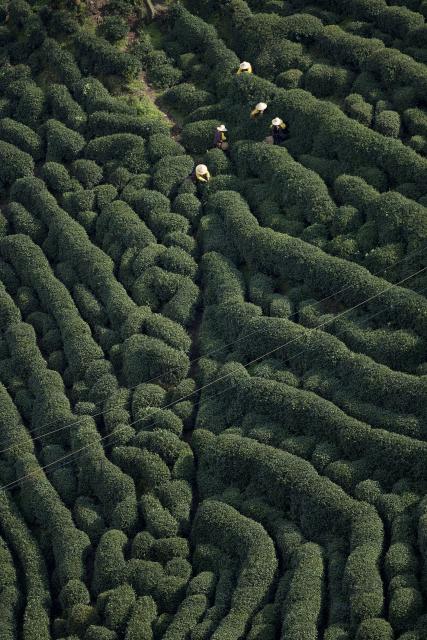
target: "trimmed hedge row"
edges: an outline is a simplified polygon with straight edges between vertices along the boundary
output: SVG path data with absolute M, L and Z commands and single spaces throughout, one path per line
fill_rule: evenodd
M 345 584 L 350 603 L 352 623 L 355 627 L 364 619 L 380 615 L 383 603 L 382 583 L 378 568 L 378 562 L 383 543 L 383 530 L 381 521 L 374 509 L 351 498 L 327 479 L 318 475 L 309 463 L 289 454 L 238 436 L 230 435 L 215 436 L 207 431 L 197 430 L 192 438 L 199 462 L 198 475 L 203 500 L 231 485 L 243 490 L 250 484 L 255 487 L 257 494 L 273 506 L 283 511 L 285 505 L 292 509 L 294 516 L 300 523 L 300 527 L 311 536 L 321 538 L 326 530 L 348 537 L 350 544 L 350 551 L 345 568 Z
M 291 561 L 294 566 L 287 593 L 282 605 L 282 624 L 281 633 L 290 637 L 300 637 L 309 640 L 315 640 L 317 637 L 322 605 L 322 594 L 324 587 L 324 572 L 322 552 L 320 547 L 312 543 L 306 543 L 296 550 Z
M 85 369 L 93 360 L 102 357 L 102 351 L 92 338 L 89 327 L 80 317 L 70 295 L 64 286 L 54 277 L 49 264 L 40 249 L 27 236 L 17 235 L 7 237 L 1 241 L 0 250 L 4 258 L 12 263 L 15 269 L 37 292 L 43 306 L 55 319 L 62 336 L 64 352 L 70 367 L 77 379 L 84 375 Z M 47 287 L 47 283 L 51 284 Z
M 50 629 L 50 617 L 51 597 L 46 566 L 40 549 L 24 522 L 16 507 L 8 495 L 4 491 L 0 497 L 0 511 L 5 540 L 15 556 L 19 559 L 22 570 L 26 597 L 25 607 L 22 616 L 22 630 L 24 637 L 30 640 L 50 640 L 51 636 Z
M 96 36 L 85 31 L 82 31 L 74 36 L 73 40 L 78 61 L 84 73 L 88 75 L 92 73 L 99 74 L 112 74 L 122 76 L 127 80 L 135 78 L 140 70 L 140 66 L 136 57 L 128 53 L 121 52 L 115 47 L 102 38 Z
M 31 156 L 27 153 L 22 151 L 12 144 L 4 141 L 0 141 L 0 187 L 14 183 L 18 179 L 23 177 L 32 175 L 34 167 L 34 162 Z
M 372 275 L 364 268 L 341 259 L 330 256 L 301 240 L 260 227 L 241 196 L 234 192 L 217 192 L 208 202 L 207 212 L 220 217 L 227 235 L 232 238 L 236 250 L 247 258 L 256 270 L 261 269 L 264 273 L 284 276 L 296 284 L 303 280 L 313 293 L 322 297 L 334 291 L 340 291 L 340 298 L 347 305 L 356 305 L 369 298 L 376 297 L 369 302 L 369 309 L 385 311 L 383 315 L 399 327 L 412 328 L 422 337 L 426 337 L 426 325 L 427 305 L 423 296 L 396 286 L 392 288 L 384 281 Z
M 132 134 L 146 138 L 155 134 L 168 134 L 169 130 L 167 123 L 163 123 L 159 120 L 151 121 L 141 116 L 130 113 L 120 113 L 100 110 L 101 106 L 105 108 L 107 105 L 103 104 L 99 104 L 98 109 L 91 110 L 88 120 L 88 124 L 87 131 L 90 138 L 94 138 L 113 135 L 114 134 Z
M 193 527 L 192 536 L 196 544 L 204 544 L 213 542 L 226 553 L 232 556 L 237 556 L 239 564 L 239 570 L 229 612 L 222 620 L 212 637 L 219 640 L 231 637 L 235 638 L 239 637 L 244 633 L 248 619 L 259 607 L 267 597 L 271 588 L 277 568 L 277 560 L 273 543 L 262 526 L 241 515 L 233 508 L 223 503 L 213 500 L 205 500 L 198 509 Z
M 268 185 L 271 196 L 276 197 L 281 205 L 288 208 L 296 206 L 310 223 L 323 223 L 331 221 L 336 211 L 335 205 L 329 194 L 326 186 L 316 173 L 303 167 L 293 159 L 286 149 L 241 141 L 233 145 L 232 155 L 241 177 L 257 176 Z

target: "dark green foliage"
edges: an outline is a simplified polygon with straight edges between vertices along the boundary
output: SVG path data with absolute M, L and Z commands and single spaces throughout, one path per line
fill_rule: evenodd
M 287 89 L 293 89 L 302 86 L 303 78 L 303 72 L 299 69 L 295 69 L 291 68 L 278 74 L 276 77 L 275 81 L 278 86 Z
M 183 193 L 178 195 L 173 202 L 173 208 L 175 212 L 183 216 L 193 223 L 199 218 L 201 211 L 201 207 L 200 202 L 196 196 L 190 193 Z
M 180 83 L 179 85 L 166 91 L 163 95 L 162 98 L 166 103 L 175 109 L 184 113 L 187 113 L 193 111 L 198 108 L 207 105 L 212 104 L 213 100 L 213 96 L 209 92 L 198 89 L 194 84 L 188 83 Z
M 60 162 L 64 160 L 69 161 L 76 158 L 85 145 L 85 140 L 82 135 L 70 129 L 57 120 L 52 119 L 47 121 L 45 126 L 47 143 L 46 156 L 46 161 Z
M 356 93 L 352 93 L 346 97 L 345 102 L 345 109 L 347 114 L 351 117 L 355 119 L 363 125 L 370 126 L 372 120 L 373 110 L 372 105 L 365 101 L 361 95 Z
M 114 43 L 118 41 L 124 37 L 127 33 L 129 28 L 127 23 L 124 19 L 119 16 L 108 16 L 103 19 L 101 24 L 98 29 L 100 35 L 108 40 L 109 42 Z
M 123 358 L 124 370 L 129 385 L 133 386 L 145 380 L 157 377 L 167 383 L 175 383 L 183 379 L 187 375 L 189 365 L 187 356 L 183 353 L 165 345 L 165 343 L 155 338 L 139 335 L 135 335 L 125 341 L 124 346 Z
M 400 116 L 396 111 L 384 110 L 375 117 L 375 129 L 384 135 L 395 138 L 399 138 L 400 124 Z
M 182 75 L 180 70 L 172 65 L 164 51 L 158 50 L 151 50 L 146 56 L 143 61 L 143 65 L 147 71 L 147 77 L 150 83 L 157 89 L 164 89 L 176 85 L 179 81 Z
M 43 149 L 41 139 L 32 129 L 21 123 L 9 118 L 3 118 L 0 122 L 0 138 L 5 141 L 15 145 L 23 151 L 29 154 L 36 160 L 41 158 Z
M 323 97 L 332 95 L 336 96 L 345 95 L 348 91 L 352 83 L 353 75 L 344 68 L 327 66 L 323 64 L 315 64 L 304 74 L 304 87 L 313 94 L 318 97 Z
M 119 51 L 105 40 L 87 32 L 78 33 L 74 38 L 74 43 L 80 65 L 86 74 L 112 74 L 122 76 L 127 79 L 131 79 L 136 77 L 140 69 L 138 61 L 133 55 Z
M 155 163 L 162 158 L 168 156 L 176 156 L 185 154 L 184 148 L 168 135 L 159 133 L 151 136 L 148 141 L 147 150 L 151 162 Z
M 0 139 L 0 378 L 1 484 L 30 476 L 0 500 L 2 574 L 0 628 L 6 640 L 135 640 L 270 639 L 327 640 L 424 640 L 426 623 L 423 608 L 427 530 L 424 499 L 426 474 L 425 415 L 426 282 L 425 267 L 426 137 L 423 3 L 417 0 L 359 0 L 318 2 L 265 0 L 189 3 L 193 13 L 177 3 L 148 28 L 139 20 L 147 10 L 133 1 L 111 0 L 102 11 L 98 35 L 93 34 L 93 17 L 70 5 L 13 1 L 9 20 L 0 0 Z M 291 135 L 281 148 L 263 143 L 274 115 L 285 119 Z M 173 110 L 167 119 L 138 97 L 143 81 L 167 91 L 154 102 Z M 230 154 L 212 147 L 216 126 L 224 121 L 229 131 Z M 189 173 L 202 161 L 212 173 L 209 185 L 194 184 Z M 260 100 L 268 102 L 267 118 L 250 121 L 249 111 Z M 252 62 L 254 74 L 235 76 L 240 60 Z M 182 116 L 171 133 L 169 125 L 178 112 Z
M 213 146 L 213 139 L 216 127 L 221 123 L 217 120 L 207 120 L 186 124 L 184 127 L 182 133 L 182 140 L 185 147 L 190 153 L 199 154 L 204 153 L 205 151 Z
M 107 135 L 114 133 L 131 133 L 139 135 L 145 138 L 152 134 L 159 133 L 168 134 L 169 130 L 166 122 L 158 120 L 151 121 L 136 115 L 126 113 L 126 104 L 117 102 L 117 104 L 108 105 L 106 97 L 101 101 L 101 97 L 98 97 L 99 103 L 95 102 L 91 110 L 88 125 L 89 131 L 92 137 Z M 110 106 L 111 112 L 100 109 L 105 109 Z M 124 113 L 117 113 L 121 107 Z
M 67 170 L 63 164 L 55 162 L 47 162 L 42 167 L 41 174 L 49 189 L 55 193 L 59 194 L 70 191 L 72 188 L 72 182 Z
M 121 165 L 133 173 L 142 173 L 148 169 L 149 165 L 146 158 L 144 140 L 136 135 L 128 133 L 114 134 L 96 138 L 90 141 L 86 147 L 85 154 L 88 159 L 93 160 L 101 165 L 111 160 L 120 159 Z
M 126 565 L 123 554 L 127 539 L 126 535 L 121 531 L 112 529 L 103 534 L 98 545 L 96 553 L 92 586 L 93 591 L 98 594 L 108 589 L 114 588 L 125 581 L 125 577 Z
M 8 8 L 9 18 L 12 25 L 17 28 L 21 28 L 25 26 L 26 21 L 30 18 L 32 11 L 31 6 L 24 0 L 11 0 Z
M 81 72 L 71 52 L 64 47 L 56 40 L 52 38 L 46 38 L 40 48 L 31 57 L 31 61 L 33 69 L 41 70 L 43 68 L 48 68 L 51 76 L 51 81 L 64 84 L 70 89 L 81 79 Z
M 102 168 L 97 165 L 93 160 L 80 159 L 73 162 L 70 168 L 71 175 L 79 181 L 85 189 L 91 189 L 101 182 L 103 175 Z
M 7 216 L 14 233 L 23 233 L 30 236 L 34 242 L 41 243 L 45 239 L 47 232 L 45 225 L 30 212 L 17 202 L 12 202 L 8 207 Z
M 410 629 L 415 623 L 418 617 L 422 612 L 422 597 L 419 591 L 414 588 L 408 587 L 402 587 L 395 590 L 391 597 L 389 613 L 390 624 L 398 631 L 404 631 Z
M 7 142 L 0 141 L 0 183 L 9 184 L 22 177 L 32 175 L 34 164 L 33 160 L 29 154 L 20 150 L 15 146 Z
M 394 638 L 393 629 L 387 621 L 381 618 L 372 618 L 362 622 L 357 631 L 356 638 L 358 640 L 393 640 Z
M 66 86 L 58 84 L 53 84 L 49 86 L 47 94 L 47 99 L 50 111 L 52 115 L 55 119 L 60 121 L 68 127 L 72 129 L 80 129 L 86 121 L 86 114 L 78 103 L 74 100 Z
M 157 615 L 157 607 L 155 602 L 151 596 L 143 596 L 138 598 L 133 607 L 126 631 L 126 640 L 139 640 L 152 638 L 152 624 L 155 620 Z
M 194 165 L 192 158 L 186 155 L 179 155 L 172 157 L 165 157 L 158 161 L 154 168 L 153 181 L 153 187 L 161 193 L 170 198 L 176 195 L 178 189 L 182 182 L 188 177 L 192 170 Z

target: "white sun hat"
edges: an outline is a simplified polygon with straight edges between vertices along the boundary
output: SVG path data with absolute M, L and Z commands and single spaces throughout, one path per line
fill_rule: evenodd
M 207 166 L 203 164 L 200 164 L 196 166 L 196 173 L 199 173 L 197 174 L 202 175 L 208 172 L 208 170 Z
M 241 65 L 239 66 L 241 70 L 247 70 L 251 68 L 251 66 L 249 62 L 245 61 L 239 64 Z
M 267 104 L 262 102 L 261 102 L 256 105 L 256 109 L 259 111 L 265 111 L 267 108 Z
M 221 125 L 217 127 L 217 130 L 222 132 L 227 131 L 227 129 L 224 124 L 221 124 Z
M 281 126 L 279 125 L 283 124 L 283 120 L 280 118 L 277 117 L 272 120 L 272 125 L 275 126 Z

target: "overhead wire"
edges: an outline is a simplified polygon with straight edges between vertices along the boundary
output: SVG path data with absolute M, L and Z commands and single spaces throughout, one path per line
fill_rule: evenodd
M 5 485 L 0 486 L 0 490 L 7 490 L 36 475 L 56 464 L 101 443 L 102 442 L 114 436 L 120 431 L 128 428 L 136 424 L 142 420 L 145 420 L 151 416 L 144 416 L 110 433 L 100 437 L 44 466 L 40 467 L 35 471 L 16 479 Z M 319 324 L 310 330 L 318 329 L 334 322 L 340 317 L 360 307 L 401 284 L 427 270 L 426 266 L 375 294 L 338 314 L 331 319 Z M 174 401 L 156 409 L 166 409 L 182 401 L 191 397 L 216 383 L 225 380 L 234 374 L 230 372 L 205 384 L 189 393 Z M 302 337 L 298 336 L 254 358 L 242 366 L 246 368 L 266 357 L 295 342 Z M 17 446 L 15 443 L 11 448 Z M 63 429 L 68 427 L 61 427 Z
M 216 399 L 220 396 L 234 389 L 237 386 L 234 384 L 217 393 L 215 393 L 205 399 L 200 398 L 197 402 L 194 403 L 193 407 L 199 406 Z M 58 471 L 75 462 L 77 458 L 73 457 L 62 464 L 60 464 L 55 468 L 50 470 L 45 473 L 46 477 L 50 473 Z M 382 309 L 362 319 L 360 323 L 361 324 L 371 320 L 385 311 L 385 309 Z M 295 359 L 305 352 L 307 349 L 303 349 L 296 354 L 294 354 L 285 361 L 288 363 Z M 59 458 L 51 463 L 52 466 L 60 462 L 62 458 Z M 47 467 L 44 467 L 37 470 L 34 475 L 38 474 L 40 471 L 44 471 Z M 101 445 L 104 451 L 105 451 L 110 444 L 115 444 L 109 442 L 106 446 Z M 121 429 L 119 429 L 109 434 L 107 434 L 112 437 Z M 173 404 L 181 402 L 184 398 L 178 398 Z M 132 426 L 140 421 L 137 420 L 127 426 L 127 427 Z M 427 290 L 426 286 L 417 293 L 421 293 Z M 15 482 L 21 484 L 21 480 L 17 479 Z M 155 423 L 151 422 L 148 426 L 151 426 Z M 165 407 L 160 407 L 159 409 L 167 408 Z M 142 419 L 146 420 L 147 416 Z M 245 367 L 250 365 L 242 365 Z M 4 487 L 0 487 L 1 490 Z M 72 454 L 76 452 L 71 452 Z
M 86 415 L 65 425 L 60 427 L 56 430 L 38 435 L 32 439 L 37 440 L 57 432 L 64 429 L 79 425 L 85 422 L 89 417 L 94 418 L 100 417 L 118 409 L 125 407 L 128 401 L 126 400 L 111 407 L 98 412 Z M 261 332 L 261 330 L 256 330 L 240 336 L 233 341 L 225 344 L 220 347 L 206 352 L 189 361 L 189 367 L 203 358 L 211 356 L 228 348 Z M 122 388 L 130 392 L 142 384 L 147 384 L 161 379 L 165 375 L 178 370 L 178 367 L 172 367 L 155 376 L 128 387 Z M 370 275 L 374 277 L 413 257 L 420 254 L 423 250 L 427 249 L 427 245 L 424 247 L 411 253 L 389 265 L 389 266 Z M 350 289 L 355 289 L 354 285 L 349 284 L 344 287 L 317 301 L 310 306 L 314 307 L 333 298 Z M 45 428 L 58 423 L 61 418 L 57 419 L 36 427 L 26 430 L 26 434 L 30 435 L 34 432 L 44 430 Z M 296 311 L 287 317 L 290 319 L 296 316 L 300 312 Z M 92 403 L 96 406 L 102 404 L 105 400 Z M 0 449 L 0 454 L 8 450 L 9 449 Z M 5 441 L 0 441 L 1 447 Z M 393 285 L 398 286 L 399 282 Z

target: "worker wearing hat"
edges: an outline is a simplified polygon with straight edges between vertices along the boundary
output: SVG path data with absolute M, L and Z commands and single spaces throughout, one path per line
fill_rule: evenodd
M 287 139 L 288 135 L 287 125 L 283 121 L 280 117 L 276 117 L 272 120 L 271 127 L 271 134 L 274 145 L 279 145 Z
M 195 171 L 195 177 L 196 181 L 201 182 L 208 182 L 210 179 L 210 174 L 206 165 L 202 164 L 200 164 L 196 166 Z
M 225 150 L 228 149 L 228 144 L 226 135 L 227 129 L 224 124 L 222 124 L 216 128 L 214 139 L 214 146 L 219 149 Z
M 255 119 L 263 115 L 265 111 L 267 108 L 267 104 L 262 102 L 261 102 L 256 105 L 256 107 L 252 110 L 250 115 L 252 119 Z
M 251 64 L 249 62 L 243 61 L 245 62 L 240 63 L 237 73 L 238 75 L 244 73 L 252 74 L 253 73 Z

